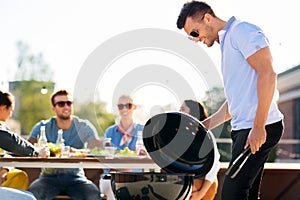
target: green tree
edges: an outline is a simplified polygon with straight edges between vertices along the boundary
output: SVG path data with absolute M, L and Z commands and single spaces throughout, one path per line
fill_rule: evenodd
M 51 93 L 53 92 L 54 84 L 53 82 L 46 82 L 36 81 L 30 80 L 32 81 L 20 81 L 10 82 L 9 86 L 16 99 L 16 105 L 14 113 L 13 118 L 17 119 L 21 124 L 21 133 L 25 135 L 29 134 L 32 128 L 37 122 L 41 120 L 46 119 L 53 115 L 51 108 L 50 97 Z M 47 88 L 47 93 L 43 94 L 40 92 L 43 87 Z
M 30 52 L 30 50 L 29 45 L 28 45 L 22 41 L 17 41 L 16 46 L 18 51 L 17 62 L 18 71 L 16 74 L 16 80 L 33 80 L 46 81 L 50 81 L 52 80 L 53 72 L 52 70 L 44 59 L 43 55 L 41 52 L 35 53 L 36 54 Z
M 222 105 L 225 101 L 225 97 L 224 93 L 223 88 L 219 87 L 215 87 L 206 92 L 205 97 L 203 101 L 204 105 L 205 105 L 209 115 L 211 115 L 215 113 Z M 212 132 L 215 136 L 218 140 L 218 138 L 222 139 L 226 138 L 230 138 L 230 132 L 231 130 L 230 121 L 228 121 L 224 123 L 213 129 Z M 221 157 L 220 159 L 222 162 L 229 161 L 231 157 L 231 144 L 229 143 L 218 143 L 218 147 Z
M 29 45 L 19 40 L 16 44 L 17 51 L 18 49 L 17 64 L 18 70 L 15 76 L 17 81 L 9 82 L 9 90 L 13 93 L 16 98 L 16 106 L 14 111 L 13 118 L 19 121 L 21 125 L 21 133 L 27 135 L 31 130 L 34 124 L 41 120 L 49 117 L 52 115 L 51 106 L 49 98 L 54 88 L 54 83 L 50 80 L 52 80 L 53 73 L 51 69 L 44 59 L 43 54 L 41 53 L 34 53 L 30 52 Z M 44 91 L 40 90 L 44 87 Z
M 94 125 L 97 130 L 99 136 L 103 136 L 106 129 L 107 128 L 115 123 L 115 116 L 112 114 L 107 112 L 105 108 L 106 104 L 103 102 L 97 102 L 77 103 L 75 103 L 74 108 L 74 114 L 78 116 L 83 119 L 87 119 Z

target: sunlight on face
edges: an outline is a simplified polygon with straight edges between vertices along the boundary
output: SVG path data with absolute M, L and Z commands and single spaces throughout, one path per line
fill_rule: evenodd
M 184 103 L 183 103 L 180 108 L 179 111 L 183 112 L 184 113 L 189 114 L 190 112 L 190 108 Z

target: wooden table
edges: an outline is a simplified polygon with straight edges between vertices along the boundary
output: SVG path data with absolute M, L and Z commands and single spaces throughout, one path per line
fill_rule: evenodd
M 51 157 L 47 158 L 35 157 L 0 157 L 0 162 L 1 166 L 9 166 L 24 170 L 28 175 L 30 183 L 40 176 L 41 168 L 84 168 L 85 174 L 89 180 L 93 181 L 96 186 L 99 187 L 99 178 L 103 171 L 102 168 L 121 169 L 142 169 L 147 172 L 147 171 L 151 171 L 160 172 L 160 167 L 154 163 L 154 161 L 147 157 L 116 157 L 113 159 L 105 159 L 105 157 L 79 157 L 61 158 Z
M 161 169 L 154 161 L 147 157 L 137 157 L 139 156 L 131 157 L 132 156 L 124 157 L 116 157 L 112 159 L 107 159 L 104 157 L 98 156 L 100 157 L 79 157 L 61 158 L 51 157 L 47 158 L 35 157 L 1 157 L 0 162 L 2 166 L 6 166 L 24 168 L 84 168 L 89 169 L 93 168 L 93 169 L 97 168 L 128 169 L 151 169 L 156 171 Z

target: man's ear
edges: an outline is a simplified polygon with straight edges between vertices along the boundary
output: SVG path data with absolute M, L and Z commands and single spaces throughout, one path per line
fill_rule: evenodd
M 207 13 L 205 13 L 204 16 L 203 21 L 206 23 L 211 23 L 211 21 L 213 17 L 211 14 Z

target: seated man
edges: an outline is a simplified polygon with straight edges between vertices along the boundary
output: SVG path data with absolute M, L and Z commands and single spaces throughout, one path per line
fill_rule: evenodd
M 89 121 L 81 119 L 72 115 L 73 111 L 73 100 L 71 94 L 65 90 L 60 90 L 53 94 L 51 98 L 52 108 L 56 115 L 48 120 L 37 123 L 33 128 L 28 139 L 31 143 L 36 143 L 38 135 L 40 134 L 40 127 L 45 126 L 47 140 L 49 142 L 56 143 L 59 128 L 63 130 L 64 145 L 79 149 L 84 148 L 86 143 L 88 148 L 92 149 L 95 147 L 101 147 L 101 143 L 98 139 L 97 133 L 93 125 Z M 44 168 L 39 178 L 29 185 L 29 190 L 33 193 L 38 200 L 48 200 L 52 199 L 57 195 L 61 193 L 65 193 L 73 199 L 97 200 L 101 199 L 99 190 L 93 182 L 87 179 L 82 168 L 69 168 L 71 169 L 60 168 L 54 169 Z

